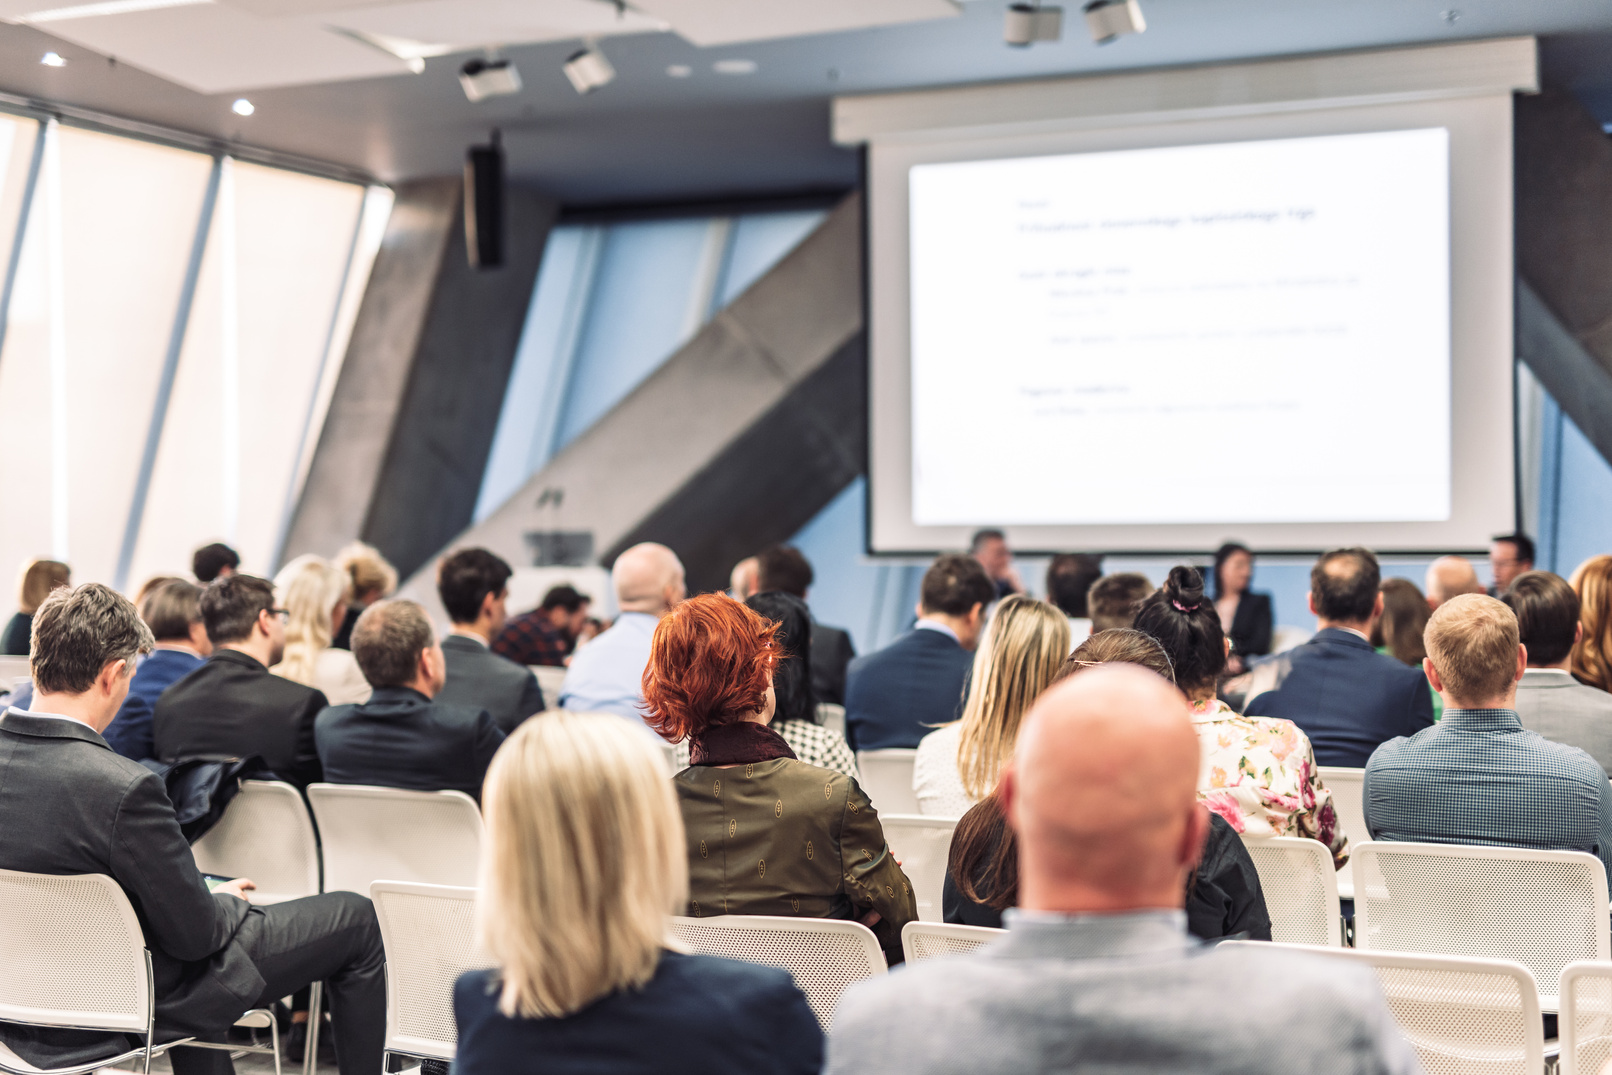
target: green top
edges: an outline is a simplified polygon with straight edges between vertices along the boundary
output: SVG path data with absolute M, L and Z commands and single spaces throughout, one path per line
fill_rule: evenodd
M 1443 710 L 1443 701 L 1441 696 L 1437 691 L 1433 690 L 1430 681 L 1428 687 L 1432 700 L 1434 722 L 1436 723 L 1441 719 Z M 1376 647 L 1377 653 L 1392 657 L 1393 655 L 1390 649 L 1385 646 Z

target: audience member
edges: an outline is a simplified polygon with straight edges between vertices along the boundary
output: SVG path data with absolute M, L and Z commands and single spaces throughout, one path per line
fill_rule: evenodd
M 968 692 L 961 718 L 925 735 L 916 749 L 912 783 L 921 814 L 958 818 L 990 793 L 1013 752 L 1022 719 L 1036 698 L 1052 683 L 1071 650 L 1068 619 L 1059 608 L 1017 593 L 1002 600 L 984 631 L 974 657 Z
M 1577 682 L 1570 673 L 1572 647 L 1582 637 L 1578 597 L 1566 581 L 1549 572 L 1528 571 L 1512 579 L 1501 599 L 1513 612 L 1518 620 L 1519 640 L 1527 654 L 1527 667 L 1518 685 L 1515 706 L 1522 726 L 1548 739 L 1582 749 L 1612 774 L 1612 694 Z
M 288 615 L 285 632 L 286 641 L 283 657 L 270 671 L 285 678 L 320 690 L 332 706 L 365 702 L 372 690 L 349 650 L 334 648 L 330 642 L 346 617 L 350 584 L 348 574 L 328 561 L 313 555 L 302 555 L 289 562 L 274 579 L 276 592 Z
M 1060 609 L 1068 618 L 1071 631 L 1071 644 L 1077 646 L 1093 633 L 1088 598 L 1091 587 L 1101 576 L 1102 557 L 1091 554 L 1061 554 L 1053 557 L 1049 565 L 1045 581 L 1047 601 Z
M 1281 656 L 1286 669 L 1275 689 L 1254 697 L 1245 708 L 1247 714 L 1290 719 L 1309 737 L 1319 765 L 1361 767 L 1379 744 L 1394 737 L 1409 735 L 1434 723 L 1432 702 L 1422 673 L 1374 650 L 1368 634 L 1385 607 L 1378 562 L 1372 551 L 1360 547 L 1331 550 L 1320 557 L 1312 569 L 1308 605 L 1320 628 L 1312 639 Z
M 0 869 L 67 875 L 107 874 L 124 890 L 136 914 L 152 968 L 157 1040 L 186 1036 L 222 1043 L 232 1023 L 248 1008 L 266 1007 L 316 981 L 327 983 L 341 1075 L 381 1071 L 385 1022 L 384 956 L 378 927 L 369 899 L 351 892 L 335 892 L 259 907 L 246 902 L 253 881 L 236 878 L 209 894 L 158 774 L 109 750 L 100 735 L 120 708 L 136 654 L 152 650 L 153 638 L 129 601 L 103 585 L 89 584 L 54 593 L 37 611 L 33 665 L 37 690 L 34 712 L 9 711 L 0 725 L 0 810 Z M 85 1064 L 128 1048 L 123 1036 L 0 1023 L 0 1040 L 31 1064 L 50 1067 Z M 233 1070 L 228 1052 L 180 1047 L 169 1054 L 175 1075 L 227 1075 Z M 267 582 L 235 577 L 257 587 L 267 600 Z
M 1003 778 L 1002 803 L 1018 841 L 1018 910 L 1007 913 L 1008 936 L 965 955 L 932 960 L 851 987 L 837 1007 L 825 1070 L 829 1075 L 991 1073 L 998 1075 L 1073 1070 L 1274 1073 L 1324 1069 L 1410 1075 L 1421 1070 L 1368 968 L 1264 946 L 1204 948 L 1187 934 L 1182 907 L 1187 877 L 1198 863 L 1208 819 L 1193 797 L 1200 748 L 1179 695 L 1164 681 L 1141 668 L 1099 668 L 1054 687 L 1037 702 L 1021 735 L 1021 749 Z M 1235 983 L 1259 983 L 1282 1009 L 1304 1016 L 1278 1019 Z
M 1252 592 L 1250 588 L 1253 575 L 1253 552 L 1247 547 L 1237 543 L 1226 543 L 1216 552 L 1213 571 L 1214 603 L 1225 634 L 1233 646 L 1227 664 L 1227 675 L 1236 675 L 1246 671 L 1249 659 L 1269 654 L 1272 646 L 1273 616 L 1271 600 L 1268 594 Z
M 1490 595 L 1500 597 L 1520 574 L 1534 571 L 1535 544 L 1525 533 L 1519 532 L 1493 537 L 1489 551 L 1489 561 L 1493 584 L 1490 589 Z
M 483 780 L 492 757 L 505 738 L 486 709 L 434 701 L 446 681 L 445 658 L 424 608 L 411 601 L 380 601 L 362 613 L 353 635 L 353 654 L 375 692 L 365 703 L 331 706 L 318 715 L 315 730 L 318 753 L 327 782 L 392 787 L 423 791 L 458 790 L 480 800 Z
M 1603 768 L 1583 750 L 1551 741 L 1522 726 L 1514 702 L 1526 664 L 1516 616 L 1507 606 L 1489 596 L 1467 594 L 1452 598 L 1435 611 L 1426 630 L 1426 675 L 1444 697 L 1444 719 L 1408 738 L 1390 740 L 1378 748 L 1366 766 L 1363 789 L 1365 820 L 1373 839 L 1586 851 L 1612 866 L 1612 787 Z
M 202 755 L 259 756 L 280 778 L 301 788 L 323 779 L 314 740 L 314 720 L 328 702 L 320 691 L 273 674 L 268 669 L 282 659 L 285 644 L 284 609 L 275 607 L 273 584 L 260 578 L 232 572 L 208 585 L 200 595 L 199 608 L 213 652 L 205 663 L 165 690 L 155 704 L 153 725 L 155 757 L 166 762 Z
M 1425 582 L 1429 607 L 1434 610 L 1453 597 L 1465 594 L 1480 594 L 1485 592 L 1471 563 L 1460 556 L 1445 556 L 1434 560 L 1427 570 Z
M 338 552 L 334 560 L 335 565 L 346 572 L 349 578 L 350 600 L 346 615 L 330 645 L 339 649 L 350 649 L 351 635 L 359 615 L 373 603 L 391 595 L 398 585 L 398 577 L 395 568 L 372 546 L 362 542 L 352 542 Z
M 1424 639 L 1425 626 L 1432 613 L 1423 592 L 1411 581 L 1402 577 L 1383 580 L 1380 590 L 1383 602 L 1381 614 L 1373 621 L 1369 639 L 1377 653 L 1389 656 L 1420 673 L 1426 654 Z M 1439 720 L 1442 714 L 1442 697 L 1427 684 L 1427 689 L 1432 702 L 1433 721 Z
M 153 714 L 158 699 L 165 690 L 201 666 L 214 650 L 199 613 L 201 589 L 188 581 L 176 578 L 146 593 L 139 604 L 139 614 L 155 639 L 154 650 L 136 666 L 125 701 L 101 736 L 116 753 L 136 761 L 154 757 Z
M 1003 532 L 999 529 L 988 528 L 979 530 L 973 535 L 970 545 L 970 555 L 984 568 L 994 587 L 996 600 L 1013 593 L 1022 592 L 1024 588 L 1013 563 L 1013 556 Z
M 458 1046 L 452 1069 L 459 1075 L 542 1075 L 607 1071 L 621 1075 L 817 1075 L 822 1061 L 822 1030 L 787 970 L 693 953 L 669 941 L 668 914 L 684 912 L 689 888 L 683 829 L 660 754 L 648 738 L 609 716 L 560 713 L 521 726 L 498 755 L 488 775 L 484 805 L 486 830 L 477 912 L 478 932 L 496 967 L 463 974 L 452 991 Z
M 929 730 L 959 717 L 974 648 L 984 621 L 986 607 L 995 600 L 995 588 L 980 563 L 969 557 L 943 554 L 930 567 L 922 579 L 916 626 L 882 649 L 853 660 L 848 669 L 846 693 L 846 738 L 854 750 L 915 747 Z
M 538 608 L 511 619 L 493 641 L 491 648 L 494 653 L 520 665 L 562 667 L 568 664 L 583 626 L 588 618 L 591 599 L 570 585 L 562 584 L 549 588 Z
M 1580 682 L 1604 691 L 1612 691 L 1612 555 L 1598 555 L 1587 560 L 1574 571 L 1570 582 L 1580 601 L 1581 634 L 1574 646 L 1571 658 L 1571 670 Z
M 1141 603 L 1156 589 L 1146 576 L 1132 571 L 1101 577 L 1088 590 L 1087 605 L 1091 619 L 1091 630 L 1093 634 L 1109 630 L 1131 627 Z
M 771 728 L 788 743 L 798 760 L 860 780 L 854 755 L 842 734 L 822 725 L 814 693 L 815 638 L 808 609 L 801 599 L 780 589 L 755 594 L 744 604 L 778 626 L 774 640 L 779 658 L 772 674 L 776 703 Z
M 147 596 L 155 590 L 174 581 L 191 581 L 178 576 L 166 575 L 156 575 L 148 578 L 143 582 L 133 598 L 133 603 L 139 608 Z
M 730 575 L 730 595 L 736 600 L 744 601 L 759 591 L 759 557 L 751 556 L 740 561 L 734 567 Z
M 848 632 L 840 628 L 822 625 L 813 617 L 811 621 L 811 652 L 812 686 L 817 701 L 843 706 L 847 669 L 856 654 Z M 799 550 L 791 546 L 773 546 L 759 554 L 759 592 L 777 591 L 789 594 L 805 602 L 814 577 L 812 566 Z
M 775 625 L 724 594 L 706 594 L 684 601 L 658 622 L 642 684 L 651 727 L 670 743 L 691 739 L 691 766 L 674 777 L 688 842 L 690 915 L 752 914 L 859 920 L 873 929 L 891 962 L 900 961 L 902 927 L 918 917 L 911 885 L 890 852 L 875 811 L 854 780 L 798 760 L 789 744 L 767 726 L 776 708 L 772 676 L 778 656 Z
M 1221 815 L 1237 832 L 1256 837 L 1292 835 L 1317 840 L 1329 848 L 1338 867 L 1348 860 L 1348 837 L 1339 827 L 1330 791 L 1323 785 L 1309 738 L 1290 720 L 1239 714 L 1215 696 L 1229 647 L 1216 612 L 1204 595 L 1202 578 L 1194 567 L 1173 567 L 1163 587 L 1144 601 L 1134 628 L 1158 640 L 1170 659 L 1177 687 L 1191 703 L 1191 718 L 1203 747 L 1198 794 L 1210 810 Z
M 640 721 L 645 719 L 642 680 L 649 658 L 652 637 L 659 620 L 686 597 L 684 568 L 675 554 L 665 545 L 643 542 L 620 553 L 612 567 L 612 583 L 620 612 L 613 625 L 575 654 L 563 681 L 558 704 L 569 710 L 607 712 Z
M 545 699 L 532 671 L 491 651 L 489 644 L 506 625 L 507 582 L 513 572 L 503 559 L 483 548 L 466 548 L 453 553 L 440 562 L 437 579 L 438 594 L 452 624 L 451 634 L 440 643 L 446 660 L 446 682 L 435 698 L 440 704 L 487 710 L 506 735 L 524 720 L 545 709 Z
M 36 610 L 51 592 L 60 587 L 70 585 L 70 570 L 67 564 L 52 560 L 36 559 L 26 564 L 19 581 L 18 610 L 0 633 L 0 655 L 28 656 L 30 651 L 30 635 L 32 618 Z
M 240 558 L 236 551 L 222 543 L 213 543 L 198 548 L 193 555 L 192 571 L 198 583 L 205 586 L 216 579 L 226 577 L 237 572 L 240 567 Z

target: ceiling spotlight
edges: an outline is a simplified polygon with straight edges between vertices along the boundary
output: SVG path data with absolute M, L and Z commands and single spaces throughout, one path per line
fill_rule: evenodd
M 715 62 L 712 66 L 714 72 L 719 74 L 733 76 L 741 76 L 753 74 L 758 70 L 758 65 L 755 61 L 747 59 L 723 59 Z
M 568 58 L 564 65 L 564 72 L 578 94 L 587 94 L 608 84 L 616 78 L 616 72 L 605 56 L 596 48 L 589 46 L 580 50 Z
M 43 55 L 40 61 L 42 65 L 50 67 L 61 67 L 65 66 L 67 61 L 57 53 L 53 51 L 49 51 Z
M 472 58 L 461 67 L 459 78 L 466 97 L 473 103 L 491 97 L 518 93 L 523 87 L 518 71 L 508 59 Z
M 1061 39 L 1063 9 L 1059 7 L 1027 3 L 1013 3 L 1008 7 L 1004 25 L 1004 42 L 1012 47 L 1027 47 L 1034 42 L 1055 42 Z
M 1138 34 L 1146 31 L 1146 24 L 1138 0 L 1090 0 L 1083 8 L 1090 35 L 1095 44 L 1106 44 L 1124 34 Z
M 255 111 L 255 106 L 247 99 L 241 98 L 234 101 L 231 106 L 231 111 L 240 116 L 251 116 Z
M 682 64 L 674 64 L 667 67 L 666 72 L 668 77 L 679 79 L 685 79 L 692 76 L 693 70 L 691 66 Z

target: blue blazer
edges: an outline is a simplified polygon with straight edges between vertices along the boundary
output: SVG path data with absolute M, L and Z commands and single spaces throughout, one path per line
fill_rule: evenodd
M 937 725 L 958 719 L 974 655 L 943 631 L 915 628 L 880 650 L 850 662 L 845 697 L 847 739 L 853 750 L 912 748 Z
M 341 784 L 360 784 L 422 791 L 459 790 L 479 800 L 486 769 L 505 736 L 485 708 L 440 703 L 409 687 L 377 687 L 367 703 L 327 707 L 317 716 L 313 730 L 325 781 Z
M 1370 643 L 1349 631 L 1333 628 L 1320 630 L 1309 642 L 1290 651 L 1291 669 L 1276 690 L 1258 696 L 1247 705 L 1247 714 L 1290 719 L 1309 736 L 1319 765 L 1363 768 L 1378 745 L 1394 737 L 1409 736 L 1433 724 L 1432 698 L 1423 672 L 1386 655 L 1376 653 Z
M 489 992 L 496 972 L 481 969 L 460 976 L 453 991 L 458 1038 L 454 1075 L 700 1075 L 817 1075 L 823 1064 L 823 1034 L 818 1021 L 787 971 L 723 958 L 666 952 L 644 989 L 615 992 L 564 1018 L 508 1018 L 497 1010 L 497 995 Z
M 170 686 L 182 679 L 204 663 L 203 658 L 184 651 L 158 649 L 149 654 L 136 668 L 126 699 L 102 737 L 116 753 L 136 761 L 154 757 L 153 738 L 153 713 L 158 697 Z

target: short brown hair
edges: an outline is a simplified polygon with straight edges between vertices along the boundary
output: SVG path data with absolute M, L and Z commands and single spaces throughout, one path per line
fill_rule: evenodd
M 814 580 L 814 572 L 807 558 L 796 547 L 785 545 L 774 545 L 757 555 L 759 592 L 781 591 L 803 599 Z
M 1498 600 L 1481 594 L 1465 594 L 1452 598 L 1441 605 L 1430 618 L 1424 636 L 1428 656 L 1450 696 L 1461 702 L 1483 702 L 1503 694 L 1515 679 L 1519 636 L 1518 620 L 1510 608 Z
M 1174 683 L 1174 670 L 1168 654 L 1157 640 L 1143 632 L 1130 628 L 1111 628 L 1091 635 L 1076 648 L 1064 662 L 1054 682 L 1059 682 L 1088 668 L 1099 664 L 1118 663 L 1134 664 L 1152 671 L 1169 682 Z
M 187 581 L 175 578 L 150 589 L 139 603 L 139 614 L 158 642 L 189 639 L 191 625 L 202 620 L 199 606 L 201 588 Z
M 32 623 L 31 670 L 36 692 L 45 693 L 81 694 L 90 689 L 105 666 L 120 659 L 129 662 L 124 675 L 132 673 L 135 654 L 150 652 L 154 644 L 152 634 L 128 599 L 108 586 L 89 582 L 74 589 L 60 588 L 52 592 L 35 612 Z
M 982 566 L 970 556 L 949 554 L 938 557 L 928 569 L 922 579 L 920 601 L 924 611 L 956 616 L 966 616 L 975 605 L 988 605 L 996 599 L 996 588 Z
M 1528 649 L 1529 664 L 1552 665 L 1566 659 L 1572 650 L 1579 621 L 1580 603 L 1578 596 L 1566 580 L 1550 572 L 1530 571 L 1517 576 L 1500 600 L 1510 607 L 1518 619 L 1520 643 Z
M 26 565 L 22 574 L 19 589 L 19 610 L 26 614 L 34 613 L 55 589 L 70 585 L 70 570 L 67 564 L 55 560 L 37 559 Z
M 244 641 L 249 638 L 261 612 L 275 609 L 274 585 L 266 579 L 238 573 L 217 577 L 204 588 L 199 601 L 200 611 L 210 641 L 215 645 Z
M 1142 573 L 1124 572 L 1101 577 L 1091 585 L 1087 597 L 1087 604 L 1094 634 L 1116 628 L 1131 628 L 1141 603 L 1155 590 L 1152 584 Z
M 434 635 L 429 617 L 421 605 L 410 600 L 383 600 L 373 604 L 361 614 L 355 624 L 351 639 L 352 653 L 367 682 L 374 688 L 403 686 L 414 679 L 421 655 L 433 643 Z
M 701 735 L 707 728 L 732 721 L 762 708 L 778 654 L 775 638 L 779 626 L 725 594 L 703 594 L 678 604 L 661 619 L 653 634 L 650 655 L 641 682 L 648 715 L 645 722 L 670 742 Z

